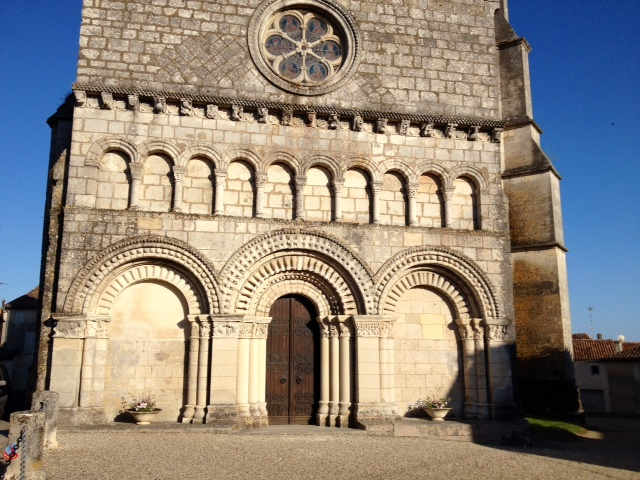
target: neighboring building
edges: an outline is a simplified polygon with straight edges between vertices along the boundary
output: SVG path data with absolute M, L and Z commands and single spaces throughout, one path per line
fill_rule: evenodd
M 595 341 L 586 334 L 574 334 L 573 339 L 573 344 L 576 379 L 580 392 L 583 407 L 586 413 L 598 413 L 603 412 L 640 414 L 640 344 L 634 343 L 625 343 L 622 336 L 616 341 L 603 339 L 600 333 Z
M 530 48 L 508 25 L 506 0 L 443 0 L 419 8 L 408 2 L 301 0 L 166 2 L 142 0 L 84 3 L 77 81 L 72 95 L 50 120 L 52 138 L 42 277 L 43 299 L 38 386 L 60 392 L 61 422 L 82 423 L 110 421 L 116 417 L 123 394 L 143 391 L 155 393 L 163 410 L 159 419 L 239 428 L 278 423 L 313 423 L 339 427 L 365 425 L 407 413 L 410 403 L 424 396 L 450 396 L 457 417 L 501 419 L 517 414 L 512 368 L 518 331 L 519 388 L 526 405 L 576 411 L 578 406 L 570 353 L 571 337 L 558 175 L 539 145 L 540 130 L 533 120 L 527 56 Z
M 7 303 L 3 302 L 3 306 L 1 318 L 0 343 L 0 358 L 6 366 L 11 378 L 10 409 L 15 407 L 20 408 L 27 407 L 26 396 L 29 385 L 30 370 L 34 363 L 36 350 L 36 333 L 38 329 L 38 304 L 39 286 L 30 292 Z

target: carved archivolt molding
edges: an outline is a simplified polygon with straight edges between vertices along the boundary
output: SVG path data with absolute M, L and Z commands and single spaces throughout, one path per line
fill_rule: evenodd
M 416 247 L 401 252 L 386 262 L 379 270 L 376 276 L 375 300 L 380 313 L 384 312 L 389 293 L 401 279 L 407 276 L 407 271 L 413 270 L 431 272 L 441 270 L 451 286 L 455 285 L 460 297 L 466 298 L 466 309 L 475 315 L 486 317 L 495 317 L 501 315 L 499 303 L 493 288 L 483 272 L 469 259 L 463 255 L 441 247 L 436 248 Z M 446 272 L 450 272 L 454 275 L 452 279 Z M 480 310 L 476 313 L 472 312 L 475 308 Z M 412 277 L 414 282 L 418 278 Z
M 119 294 L 130 285 L 148 280 L 158 280 L 174 286 L 183 296 L 188 306 L 188 310 L 189 314 L 197 314 L 201 313 L 201 305 L 196 292 L 197 290 L 188 277 L 175 269 L 162 265 L 142 265 L 138 266 L 133 266 L 111 279 L 107 287 L 101 292 L 97 306 L 97 314 L 104 315 L 110 314 L 113 303 Z
M 235 307 L 234 299 L 243 297 L 235 293 L 243 290 L 249 278 L 254 277 L 257 286 L 266 278 L 282 271 L 316 272 L 319 277 L 324 278 L 340 292 L 345 308 L 349 308 L 347 299 L 351 297 L 360 314 L 372 308 L 372 274 L 366 262 L 341 242 L 330 235 L 320 231 L 287 229 L 267 233 L 256 238 L 239 249 L 229 260 L 220 273 L 220 281 L 225 290 L 224 311 L 233 311 Z M 278 256 L 273 255 L 279 252 L 289 252 Z
M 219 293 L 215 270 L 205 257 L 184 242 L 171 238 L 149 235 L 145 236 L 129 238 L 111 245 L 94 257 L 77 273 L 64 302 L 64 313 L 79 313 L 90 312 L 92 302 L 97 309 L 97 301 L 106 287 L 105 282 L 111 283 L 111 277 L 124 273 L 129 265 L 141 266 L 145 265 L 165 265 L 168 269 L 178 271 L 190 280 L 194 294 L 197 298 L 200 311 L 218 313 Z
M 344 310 L 343 302 L 337 291 L 322 278 L 308 272 L 300 272 L 296 271 L 278 274 L 268 281 L 263 282 L 253 295 L 246 311 L 259 316 L 268 316 L 272 305 L 280 297 L 291 294 L 301 295 L 309 299 L 315 306 L 319 316 L 338 314 Z M 236 304 L 236 312 L 241 313 L 243 308 Z
M 119 151 L 124 153 L 128 156 L 131 163 L 139 163 L 140 161 L 139 148 L 132 142 L 126 138 L 118 137 L 103 137 L 94 142 L 90 148 L 85 158 L 85 166 L 95 166 L 99 167 L 103 157 L 107 152 L 114 151 Z
M 382 293 L 379 299 L 379 314 L 391 314 L 395 312 L 399 300 L 406 291 L 414 287 L 419 286 L 431 287 L 443 293 L 449 300 L 455 308 L 457 317 L 468 316 L 470 310 L 466 296 L 460 291 L 458 287 L 438 272 L 420 270 L 414 271 L 404 272 L 404 276 L 401 276 Z

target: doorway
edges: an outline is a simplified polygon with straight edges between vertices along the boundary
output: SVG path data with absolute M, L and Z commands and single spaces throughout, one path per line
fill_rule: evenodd
M 272 318 L 268 331 L 267 344 L 266 387 L 266 399 L 269 422 L 272 425 L 297 424 L 314 424 L 318 407 L 320 385 L 319 362 L 319 327 L 317 323 L 315 309 L 311 303 L 303 297 L 294 294 L 278 298 L 272 306 L 269 314 Z

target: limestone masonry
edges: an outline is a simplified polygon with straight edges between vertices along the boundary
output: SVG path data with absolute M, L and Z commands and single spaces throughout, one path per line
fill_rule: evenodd
M 509 26 L 506 0 L 401 0 L 393 2 L 333 0 L 118 1 L 84 0 L 77 79 L 71 96 L 49 120 L 52 136 L 41 292 L 43 303 L 37 387 L 60 393 L 61 422 L 77 424 L 120 420 L 121 398 L 146 392 L 156 395 L 160 421 L 203 422 L 231 430 L 285 422 L 361 428 L 399 415 L 420 415 L 410 404 L 424 397 L 451 397 L 454 417 L 502 420 L 518 414 L 518 406 L 575 410 L 568 297 L 558 175 L 539 145 L 540 130 L 533 120 L 527 58 L 530 48 Z

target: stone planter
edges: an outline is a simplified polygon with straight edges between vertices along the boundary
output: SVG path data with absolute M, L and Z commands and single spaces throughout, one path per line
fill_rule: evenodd
M 424 410 L 430 417 L 432 421 L 442 422 L 446 416 L 453 408 L 425 408 Z
M 144 411 L 126 410 L 133 418 L 137 425 L 146 425 L 150 424 L 156 414 L 160 413 L 163 410 L 159 409 L 156 409 L 152 411 Z

